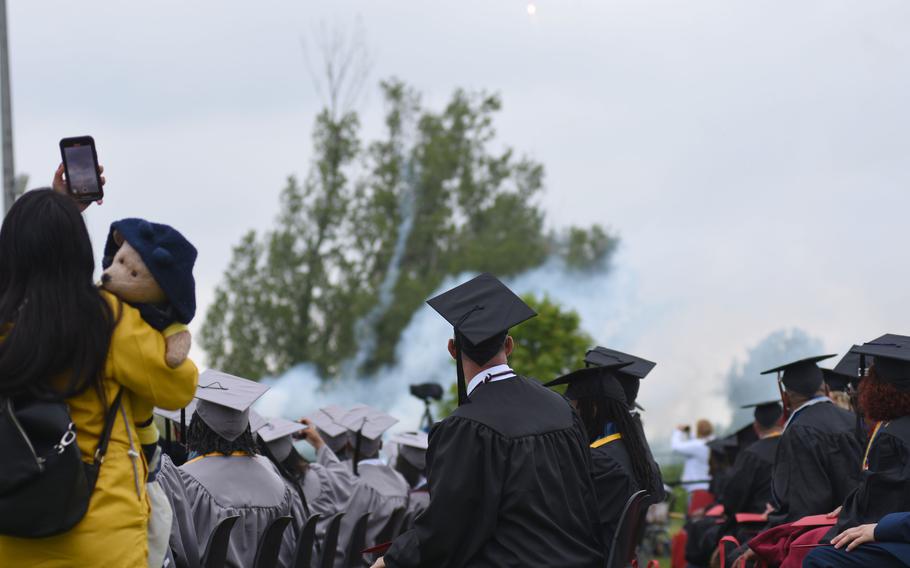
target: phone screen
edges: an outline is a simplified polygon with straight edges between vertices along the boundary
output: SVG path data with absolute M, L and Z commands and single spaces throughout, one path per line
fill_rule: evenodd
M 68 146 L 63 149 L 68 184 L 71 192 L 77 196 L 83 195 L 96 194 L 101 191 L 98 182 L 97 172 L 95 164 L 93 148 L 89 145 L 81 145 L 77 146 Z

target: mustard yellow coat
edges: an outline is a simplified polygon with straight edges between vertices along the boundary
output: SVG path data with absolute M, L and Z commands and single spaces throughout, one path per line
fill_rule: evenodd
M 162 334 L 144 322 L 137 310 L 102 291 L 120 319 L 114 330 L 106 364 L 103 384 L 109 401 L 113 401 L 119 386 L 125 387 L 123 398 L 126 420 L 119 413 L 113 428 L 111 441 L 86 516 L 69 532 L 48 538 L 30 539 L 0 536 L 0 565 L 4 568 L 147 567 L 147 524 L 150 510 L 145 488 L 147 468 L 134 427 L 134 408 L 147 408 L 149 404 L 172 410 L 184 407 L 193 397 L 198 379 L 198 369 L 189 359 L 174 370 L 165 364 L 165 342 Z M 77 432 L 77 440 L 85 462 L 90 462 L 103 426 L 104 410 L 93 388 L 67 400 Z M 134 463 L 128 453 L 130 435 L 138 455 Z

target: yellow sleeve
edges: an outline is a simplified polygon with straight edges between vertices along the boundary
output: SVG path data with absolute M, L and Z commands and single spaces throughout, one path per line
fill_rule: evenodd
M 162 332 L 165 338 L 171 337 L 171 336 L 184 331 L 188 331 L 188 326 L 179 322 L 175 322 L 164 329 Z
M 113 333 L 106 369 L 109 376 L 135 395 L 150 404 L 164 409 L 173 410 L 185 407 L 193 398 L 198 380 L 198 369 L 189 358 L 173 370 L 165 362 L 166 345 L 164 335 L 147 324 L 136 309 L 106 292 L 101 292 L 111 304 L 118 320 Z

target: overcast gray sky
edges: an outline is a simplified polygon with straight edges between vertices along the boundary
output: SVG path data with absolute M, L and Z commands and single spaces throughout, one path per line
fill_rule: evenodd
M 200 323 L 233 245 L 247 228 L 266 228 L 277 211 L 277 196 L 288 173 L 304 174 L 309 160 L 309 129 L 320 102 L 307 73 L 300 39 L 312 36 L 318 25 L 350 27 L 360 17 L 374 64 L 370 85 L 360 103 L 367 134 L 378 131 L 381 105 L 374 83 L 396 74 L 423 92 L 428 105 L 441 105 L 456 86 L 501 92 L 505 108 L 498 122 L 500 140 L 546 164 L 548 189 L 543 201 L 551 226 L 603 222 L 622 234 L 623 244 L 611 282 L 627 287 L 621 296 L 606 290 L 591 301 L 621 301 L 616 320 L 590 323 L 588 332 L 660 362 L 643 387 L 643 400 L 663 411 L 653 419 L 665 425 L 719 410 L 721 378 L 731 362 L 776 329 L 798 327 L 819 338 L 832 353 L 885 332 L 909 333 L 907 214 L 910 210 L 910 33 L 910 4 L 903 0 L 761 0 L 539 0 L 533 17 L 522 0 L 363 0 L 242 2 L 235 0 L 124 2 L 93 0 L 9 0 L 16 163 L 35 185 L 47 183 L 59 159 L 57 140 L 68 135 L 93 134 L 110 181 L 105 205 L 87 214 L 99 255 L 109 222 L 129 215 L 175 224 L 199 247 L 197 275 Z

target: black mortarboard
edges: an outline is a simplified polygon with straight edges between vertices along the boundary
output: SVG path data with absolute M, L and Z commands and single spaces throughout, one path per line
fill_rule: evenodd
M 463 404 L 467 399 L 467 395 L 461 358 L 462 352 L 478 365 L 484 365 L 501 349 L 510 328 L 534 317 L 538 314 L 492 274 L 484 273 L 471 280 L 428 300 L 428 304 L 454 327 L 459 404 Z
M 780 379 L 786 389 L 805 396 L 810 396 L 816 393 L 824 382 L 823 371 L 817 366 L 818 362 L 836 356 L 832 354 L 806 358 L 764 371 L 760 374 L 782 373 Z
M 636 401 L 640 387 L 640 380 L 646 377 L 657 364 L 636 356 L 603 347 L 597 346 L 587 351 L 585 358 L 585 364 L 592 366 L 604 366 L 616 363 L 626 363 L 628 364 L 615 374 L 625 392 L 626 400 L 630 407 L 637 407 Z
M 881 380 L 892 384 L 901 391 L 910 391 L 910 337 L 892 334 L 887 334 L 877 339 L 854 348 L 855 353 L 874 357 L 873 365 L 875 369 L 875 373 Z
M 857 377 L 843 374 L 837 372 L 836 369 L 822 369 L 825 384 L 827 385 L 830 391 L 837 392 L 846 392 L 848 389 L 848 384 Z
M 780 400 L 750 404 L 742 406 L 743 409 L 754 408 L 754 418 L 757 423 L 766 429 L 771 427 L 779 421 L 783 413 Z
M 729 436 L 712 440 L 706 444 L 710 450 L 720 454 L 728 454 L 737 448 L 738 444 L 735 434 Z
M 614 363 L 609 366 L 598 366 L 585 368 L 572 372 L 545 384 L 544 386 L 551 387 L 565 384 L 569 385 L 564 396 L 572 400 L 579 400 L 585 398 L 603 397 L 618 401 L 623 404 L 627 404 L 625 393 L 615 374 L 615 370 L 630 363 Z

